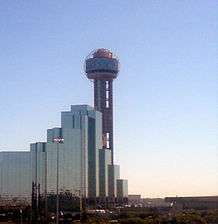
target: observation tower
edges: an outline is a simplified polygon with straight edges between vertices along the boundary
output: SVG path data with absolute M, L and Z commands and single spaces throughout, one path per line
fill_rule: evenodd
M 113 80 L 117 77 L 119 70 L 119 61 L 117 57 L 110 51 L 104 48 L 95 50 L 88 55 L 85 61 L 85 70 L 87 78 L 94 81 L 94 106 L 96 110 L 102 112 L 103 138 L 103 148 L 111 150 L 112 165 L 114 161 L 113 130 Z

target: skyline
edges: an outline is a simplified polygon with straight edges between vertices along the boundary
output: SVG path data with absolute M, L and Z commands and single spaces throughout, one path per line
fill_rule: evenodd
M 217 129 L 216 125 L 217 121 L 217 88 L 216 39 L 217 33 L 216 24 L 218 4 L 214 1 L 207 2 L 199 1 L 197 8 L 194 1 L 174 2 L 175 1 L 145 3 L 141 0 L 137 5 L 130 2 L 102 1 L 75 3 L 68 4 L 65 0 L 61 5 L 58 1 L 21 2 L 8 1 L 2 3 L 0 19 L 1 51 L 0 55 L 1 73 L 1 118 L 2 130 L 0 138 L 5 140 L 0 143 L 0 150 L 29 150 L 29 143 L 37 141 L 45 141 L 45 130 L 54 126 L 60 126 L 60 111 L 68 109 L 71 104 L 88 104 L 93 106 L 92 84 L 86 79 L 83 69 L 84 60 L 91 50 L 103 47 L 108 48 L 118 55 L 121 65 L 119 76 L 114 84 L 115 152 L 115 161 L 123 167 L 121 173 L 124 178 L 129 179 L 129 193 L 140 193 L 146 197 L 152 196 L 191 195 L 217 195 L 218 178 Z

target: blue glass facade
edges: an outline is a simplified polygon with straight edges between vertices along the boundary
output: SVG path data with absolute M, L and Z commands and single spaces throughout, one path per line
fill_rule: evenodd
M 40 184 L 42 193 L 44 188 L 42 186 L 46 186 L 47 194 L 49 195 L 56 194 L 57 182 L 57 166 L 58 164 L 59 190 L 60 193 L 65 193 L 67 192 L 76 195 L 80 194 L 86 197 L 94 198 L 99 196 L 99 151 L 102 147 L 102 121 L 101 113 L 86 105 L 76 105 L 71 107 L 71 111 L 66 111 L 61 113 L 61 128 L 47 129 L 47 143 L 42 147 L 42 143 L 31 144 L 31 148 L 33 175 L 34 183 Z M 63 142 L 62 144 L 52 141 L 56 138 L 62 138 Z M 46 153 L 43 154 L 42 148 L 46 148 Z M 43 176 L 40 180 L 37 175 Z
M 99 152 L 99 187 L 100 197 L 108 197 L 108 175 L 109 169 L 108 171 L 108 166 L 111 165 L 111 150 L 105 149 L 100 149 Z
M 6 200 L 9 202 L 13 199 L 16 198 L 17 201 L 25 201 L 26 203 L 30 203 L 31 199 L 31 175 L 30 152 L 18 151 L 12 151 L 8 152 L 0 152 L 0 193 L 1 199 Z
M 128 198 L 128 180 L 122 179 L 117 179 L 117 198 Z
M 120 177 L 120 169 L 119 165 L 108 165 L 108 183 L 109 197 L 117 197 L 117 179 L 121 178 Z

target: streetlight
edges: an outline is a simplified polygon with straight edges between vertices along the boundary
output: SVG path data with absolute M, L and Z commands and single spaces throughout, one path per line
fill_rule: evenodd
M 77 192 L 78 192 L 79 200 L 79 204 L 80 216 L 80 218 L 83 211 L 82 198 L 81 190 L 79 189 L 77 190 L 74 191 Z
M 23 212 L 21 208 L 20 211 L 20 224 L 23 224 L 23 219 L 22 214 Z
M 57 172 L 56 187 L 56 224 L 59 224 L 59 144 L 63 143 L 64 141 L 64 139 L 59 137 L 56 138 L 55 139 L 54 137 L 53 142 L 57 144 L 57 159 L 56 163 L 57 167 Z

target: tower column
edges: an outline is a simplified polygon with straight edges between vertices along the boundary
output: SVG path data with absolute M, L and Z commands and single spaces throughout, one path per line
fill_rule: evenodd
M 95 109 L 101 112 L 102 112 L 102 122 L 103 128 L 102 126 L 103 138 L 103 148 L 112 150 L 111 151 L 112 157 L 112 165 L 113 163 L 113 81 L 111 80 L 105 80 L 95 79 L 94 82 L 94 103 Z

